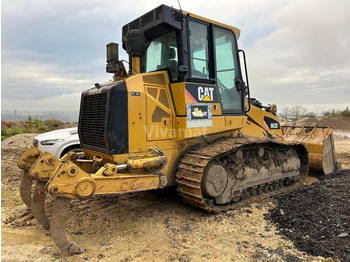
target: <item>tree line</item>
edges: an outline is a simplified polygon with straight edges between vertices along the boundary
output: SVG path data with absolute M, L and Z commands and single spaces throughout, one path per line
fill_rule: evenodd
M 305 107 L 301 105 L 296 105 L 292 107 L 284 107 L 279 114 L 279 115 L 282 119 L 289 120 L 294 120 L 296 121 L 303 117 L 316 117 L 316 113 L 307 111 L 306 107 Z M 345 110 L 338 110 L 334 109 L 326 111 L 323 111 L 321 116 L 335 116 L 350 117 L 350 110 L 347 106 Z

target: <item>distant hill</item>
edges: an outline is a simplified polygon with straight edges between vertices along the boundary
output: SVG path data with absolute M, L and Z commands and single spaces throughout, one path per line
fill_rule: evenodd
M 64 122 L 78 122 L 79 112 L 77 111 L 41 111 L 43 112 L 37 111 L 27 111 L 7 110 L 2 110 L 1 113 L 1 120 L 6 121 L 22 121 L 30 119 L 37 119 L 43 121 L 50 119 L 57 120 Z

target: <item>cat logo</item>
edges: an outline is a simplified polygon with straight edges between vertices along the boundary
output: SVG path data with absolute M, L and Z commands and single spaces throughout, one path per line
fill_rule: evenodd
M 198 99 L 199 101 L 208 102 L 212 102 L 214 99 L 214 87 L 205 87 L 199 86 L 198 89 Z

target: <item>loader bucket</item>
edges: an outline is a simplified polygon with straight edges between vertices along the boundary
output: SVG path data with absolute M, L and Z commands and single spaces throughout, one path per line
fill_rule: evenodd
M 285 141 L 295 142 L 299 142 L 304 144 L 307 149 L 309 153 L 309 169 L 314 172 L 326 174 L 333 173 L 336 169 L 336 160 L 333 133 L 332 127 L 325 127 L 303 126 L 282 126 L 282 130 Z

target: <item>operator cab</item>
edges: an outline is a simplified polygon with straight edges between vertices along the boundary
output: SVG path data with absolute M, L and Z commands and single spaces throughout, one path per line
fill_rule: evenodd
M 143 73 L 166 70 L 169 75 L 169 79 L 171 83 L 178 83 L 182 82 L 191 83 L 196 83 L 200 86 L 213 86 L 218 93 L 218 100 L 221 104 L 221 109 L 223 114 L 243 114 L 245 110 L 244 106 L 247 89 L 244 85 L 240 68 L 239 57 L 237 47 L 237 41 L 240 31 L 236 28 L 210 20 L 163 5 L 161 5 L 123 27 L 123 48 L 127 51 L 126 44 L 128 33 L 132 30 L 138 29 L 143 32 L 145 37 L 145 51 L 140 56 L 140 72 Z M 132 72 L 132 65 L 130 65 L 130 72 Z

